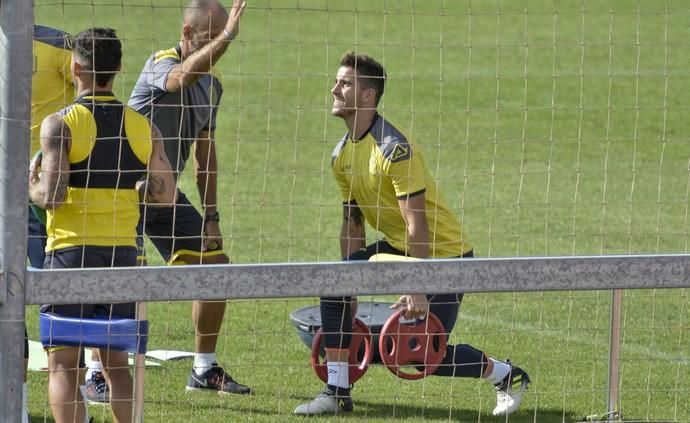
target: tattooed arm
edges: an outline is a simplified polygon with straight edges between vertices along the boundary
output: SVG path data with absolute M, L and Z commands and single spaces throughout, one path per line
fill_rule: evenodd
M 153 203 L 157 203 L 162 206 L 171 206 L 177 201 L 177 193 L 176 184 L 172 169 L 164 150 L 162 137 L 157 127 L 152 122 L 151 126 L 152 136 L 152 152 L 150 157 L 147 177 L 139 183 L 138 188 L 144 198 L 144 202 L 149 204 Z
M 59 115 L 53 114 L 44 119 L 41 125 L 41 147 L 42 157 L 39 163 L 35 163 L 30 171 L 29 186 L 29 197 L 35 204 L 44 209 L 53 209 L 58 207 L 64 202 L 66 195 L 70 168 L 68 158 L 68 153 L 71 141 L 71 134 L 68 127 Z M 39 164 L 42 169 L 38 170 Z
M 341 229 L 340 240 L 341 257 L 346 258 L 356 251 L 365 247 L 366 242 L 366 238 L 363 213 L 355 201 L 353 199 L 351 202 L 343 204 L 343 220 Z

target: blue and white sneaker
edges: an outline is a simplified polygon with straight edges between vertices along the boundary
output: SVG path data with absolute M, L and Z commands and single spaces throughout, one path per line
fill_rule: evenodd
M 110 396 L 109 387 L 102 372 L 103 371 L 93 371 L 90 378 L 88 378 L 85 382 L 83 393 L 84 398 L 90 403 L 95 404 L 108 404 L 110 401 Z
M 214 364 L 215 365 L 201 375 L 197 375 L 193 369 L 190 374 L 187 383 L 186 390 L 204 390 L 213 391 L 224 394 L 230 393 L 235 394 L 252 394 L 251 388 L 237 382 L 218 365 Z

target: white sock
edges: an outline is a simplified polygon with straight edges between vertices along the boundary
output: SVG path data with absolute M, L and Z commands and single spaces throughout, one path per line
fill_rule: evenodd
M 93 371 L 103 371 L 103 367 L 101 362 L 99 361 L 90 360 L 89 363 L 88 368 Z
M 501 383 L 506 376 L 510 373 L 511 368 L 510 364 L 504 362 L 498 361 L 494 359 L 489 357 L 489 359 L 493 364 L 493 368 L 492 372 L 488 375 L 486 379 L 493 383 L 495 385 Z
M 98 361 L 90 360 L 85 373 L 85 381 L 87 381 L 91 378 L 93 373 L 96 372 L 103 372 L 102 362 Z
M 26 382 L 24 382 L 22 388 L 22 402 L 22 423 L 27 423 L 29 422 L 28 417 L 28 387 Z
M 215 365 L 217 364 L 216 353 L 195 353 L 194 357 L 194 361 L 193 368 L 197 376 L 201 376 L 205 372 Z
M 327 384 L 338 387 L 348 389 L 349 387 L 349 363 L 345 362 L 331 362 L 327 362 L 328 377 Z

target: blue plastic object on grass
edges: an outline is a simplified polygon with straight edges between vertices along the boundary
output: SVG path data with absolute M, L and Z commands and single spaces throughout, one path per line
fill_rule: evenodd
M 40 340 L 44 347 L 67 346 L 75 346 L 108 349 L 142 354 L 146 352 L 148 333 L 148 320 L 94 318 L 75 318 L 59 316 L 51 313 L 40 313 L 39 323 L 40 333 Z

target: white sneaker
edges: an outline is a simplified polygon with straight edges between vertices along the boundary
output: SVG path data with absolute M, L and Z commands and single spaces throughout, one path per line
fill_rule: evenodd
M 337 414 L 349 412 L 353 411 L 353 403 L 349 393 L 345 395 L 336 395 L 331 389 L 327 388 L 316 396 L 314 400 L 296 407 L 293 413 L 297 415 L 309 415 L 332 414 Z
M 496 389 L 497 403 L 493 413 L 494 416 L 501 416 L 509 414 L 517 410 L 521 402 L 523 393 L 525 392 L 530 382 L 528 374 L 520 368 L 511 365 L 510 373 L 505 377 L 501 383 L 495 385 Z M 507 362 L 510 363 L 509 359 Z

